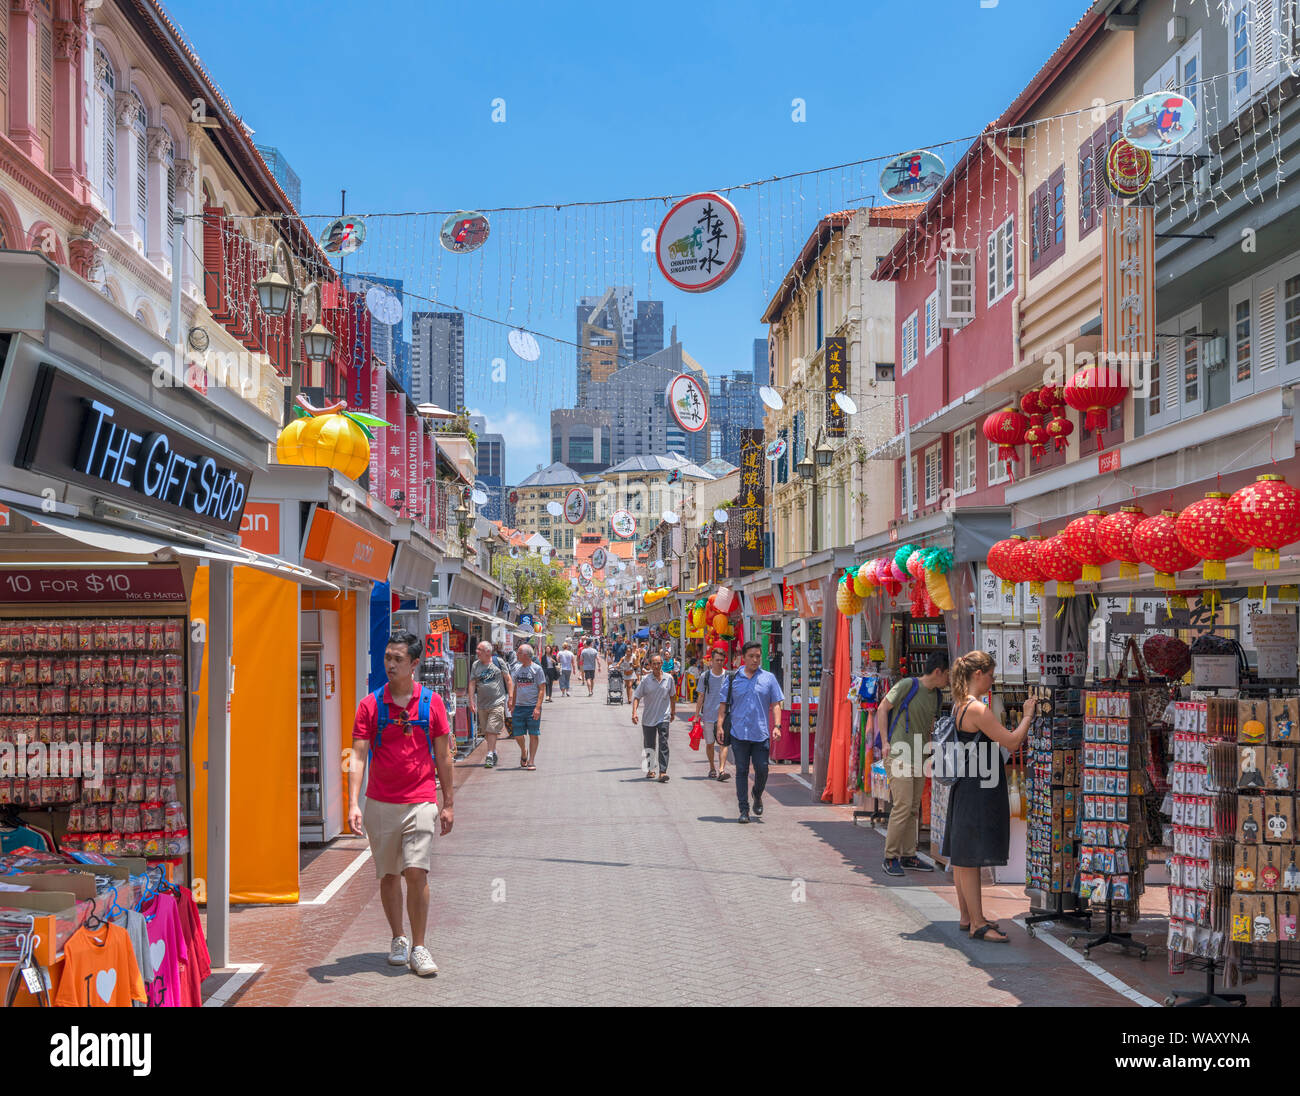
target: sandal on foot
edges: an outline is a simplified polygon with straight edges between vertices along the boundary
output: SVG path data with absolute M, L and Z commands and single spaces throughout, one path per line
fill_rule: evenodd
M 725 772 L 720 772 L 717 778 L 720 782 L 728 780 L 731 778 L 731 773 Z
M 996 923 L 985 923 L 970 933 L 971 938 L 991 942 L 1004 944 L 1009 942 L 1009 938 L 997 928 Z M 991 932 L 995 936 L 989 936 Z
M 710 768 L 708 775 L 708 778 L 712 779 L 716 779 L 718 774 L 716 768 Z
M 531 761 L 523 766 L 526 770 L 531 771 L 536 771 L 536 765 Z

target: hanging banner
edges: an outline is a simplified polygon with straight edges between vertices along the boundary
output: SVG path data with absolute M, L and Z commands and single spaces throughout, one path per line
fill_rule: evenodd
M 734 272 L 742 259 L 745 243 L 744 226 L 738 211 L 725 199 L 714 193 L 699 193 L 683 199 L 672 208 L 661 223 L 656 240 L 656 258 L 663 276 L 677 288 L 687 292 L 706 292 L 725 282 Z
M 699 381 L 689 374 L 677 374 L 668 385 L 665 396 L 666 404 L 678 425 L 684 430 L 694 434 L 703 429 L 708 419 L 708 405 L 707 394 Z
M 586 492 L 580 488 L 573 488 L 568 493 L 565 500 L 563 514 L 567 523 L 575 525 L 580 524 L 585 520 L 588 512 L 588 498 Z
M 849 373 L 846 337 L 826 338 L 824 351 L 826 391 L 826 436 L 833 438 L 843 438 L 847 436 L 847 416 L 835 398 L 836 394 L 847 392 Z
M 1123 123 L 1123 137 L 1136 148 L 1152 151 L 1160 151 L 1179 142 L 1197 128 L 1197 108 L 1186 96 L 1166 90 L 1156 92 L 1139 99 L 1125 113 Z
M 440 242 L 442 247 L 451 252 L 461 254 L 475 251 L 485 243 L 489 235 L 489 223 L 487 217 L 481 213 L 466 211 L 460 211 L 446 218 L 440 231 Z
M 1123 381 L 1136 393 L 1143 387 L 1142 380 L 1150 377 L 1150 365 L 1155 355 L 1155 289 L 1154 268 L 1155 234 L 1154 208 L 1150 206 L 1107 206 L 1105 210 L 1105 231 L 1103 236 L 1102 363 L 1124 371 Z
M 322 249 L 328 254 L 343 256 L 350 255 L 359 249 L 365 241 L 366 229 L 364 219 L 357 217 L 343 217 L 331 221 L 322 232 L 320 242 Z
M 881 193 L 894 202 L 917 202 L 926 201 L 938 192 L 946 173 L 944 161 L 937 154 L 924 150 L 917 150 L 900 155 L 887 163 L 881 173 L 880 182 Z
M 764 545 L 763 540 L 765 505 L 764 433 L 762 429 L 740 429 L 740 484 L 737 504 L 731 507 L 731 511 L 740 511 L 740 541 L 738 557 L 738 569 L 740 574 L 752 573 L 764 567 Z

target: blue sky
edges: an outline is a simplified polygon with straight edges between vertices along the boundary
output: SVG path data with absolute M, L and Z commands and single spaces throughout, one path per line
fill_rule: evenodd
M 349 212 L 448 211 L 690 193 L 934 145 L 950 166 L 965 142 L 1006 106 L 1062 40 L 1087 6 L 1086 0 L 997 0 L 825 3 L 812 10 L 776 3 L 732 5 L 701 0 L 654 5 L 498 3 L 466 4 L 374 0 L 370 3 L 164 0 L 257 140 L 277 145 L 303 180 L 303 214 L 332 214 L 345 187 Z M 630 277 L 639 295 L 660 298 L 687 351 L 713 374 L 747 368 L 772 286 L 821 214 L 877 191 L 878 165 L 741 192 L 735 197 L 749 231 L 745 260 L 730 282 L 709 294 L 684 294 L 667 285 L 637 244 L 667 208 L 656 202 L 576 211 L 492 215 L 493 237 L 473 258 L 438 254 L 437 217 L 373 219 L 366 247 L 346 268 L 405 277 L 411 291 L 572 341 L 574 297 Z M 467 337 L 467 403 L 507 436 L 507 475 L 514 482 L 550 459 L 548 410 L 573 403 L 573 348 L 543 341 L 543 359 L 528 367 L 506 350 L 507 327 L 471 320 Z M 492 380 L 497 358 L 507 363 L 505 383 Z M 493 122 L 494 100 L 504 100 L 505 122 Z M 794 99 L 803 99 L 805 121 L 793 121 Z

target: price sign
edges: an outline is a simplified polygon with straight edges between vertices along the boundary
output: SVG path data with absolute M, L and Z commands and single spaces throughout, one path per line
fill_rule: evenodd
M 1130 613 L 1116 613 L 1111 616 L 1109 622 L 1111 632 L 1116 635 L 1131 634 L 1141 634 L 1146 631 L 1148 626 L 1145 613 L 1139 611 Z
M 1044 677 L 1053 676 L 1062 677 L 1079 676 L 1085 673 L 1087 664 L 1086 652 L 1076 650 L 1066 651 L 1050 651 L 1044 650 L 1039 653 L 1040 670 Z
M 430 631 L 434 633 L 446 633 L 451 631 L 450 617 L 445 616 L 431 620 Z
M 1193 685 L 1200 688 L 1236 688 L 1238 684 L 1238 662 L 1235 655 L 1194 655 L 1193 660 Z
M 125 602 L 143 603 L 184 602 L 186 598 L 184 583 L 179 568 L 172 566 L 154 566 L 123 568 L 107 567 L 101 568 L 0 568 L 0 603 L 36 603 L 51 602 L 70 603 Z

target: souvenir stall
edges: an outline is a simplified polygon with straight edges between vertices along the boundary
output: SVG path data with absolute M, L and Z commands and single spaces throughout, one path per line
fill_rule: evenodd
M 823 583 L 833 572 L 833 549 L 807 558 L 785 568 L 782 603 L 794 611 L 788 631 L 788 640 L 783 636 L 783 660 L 788 682 L 782 682 L 787 704 L 783 711 L 783 734 L 772 746 L 771 761 L 785 763 L 799 761 L 803 767 L 813 755 L 817 730 L 823 669 Z

